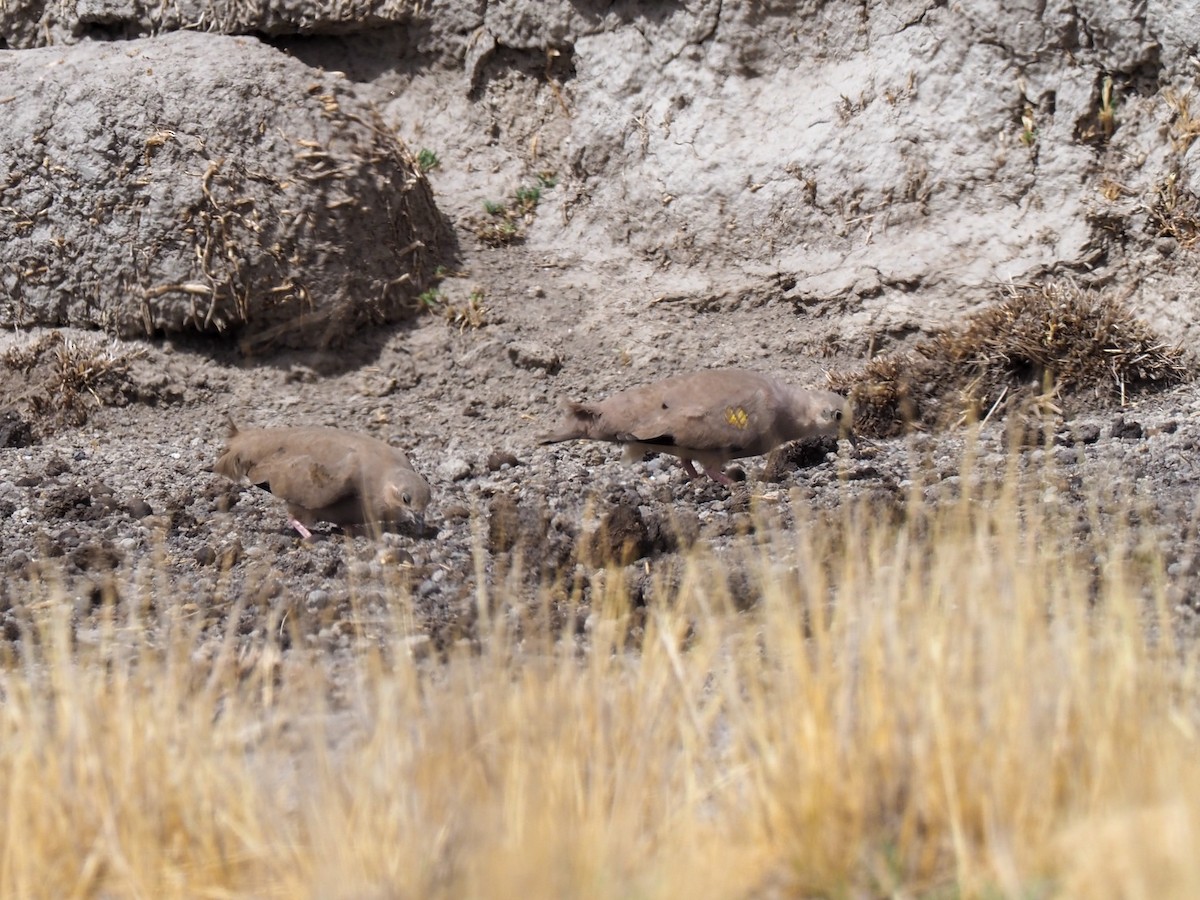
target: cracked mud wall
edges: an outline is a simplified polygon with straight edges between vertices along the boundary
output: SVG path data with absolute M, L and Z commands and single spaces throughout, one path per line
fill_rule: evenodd
M 150 35 L 184 25 L 257 34 L 313 69 L 295 66 L 298 81 L 324 69 L 346 73 L 346 90 L 381 109 L 384 120 L 414 147 L 434 150 L 442 164 L 432 176 L 438 207 L 460 223 L 542 174 L 556 179 L 525 239 L 530 250 L 578 267 L 603 301 L 606 290 L 656 295 L 774 297 L 812 315 L 842 318 L 847 348 L 854 352 L 936 326 L 997 295 L 998 285 L 1055 274 L 1127 290 L 1135 307 L 1169 335 L 1190 336 L 1195 316 L 1193 232 L 1197 70 L 1200 6 L 1194 2 L 969 3 L 775 2 L 584 3 L 478 2 L 265 5 L 253 16 L 236 4 L 176 5 L 174 19 L 135 2 L 9 7 L 0 22 L 10 45 L 83 40 L 62 53 L 89 53 L 89 34 Z

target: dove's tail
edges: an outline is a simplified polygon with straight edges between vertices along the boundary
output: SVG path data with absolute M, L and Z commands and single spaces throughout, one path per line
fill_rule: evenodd
M 555 430 L 539 437 L 538 442 L 542 445 L 578 439 L 595 439 L 599 414 L 595 408 L 587 404 L 573 401 L 564 404 L 565 415 Z

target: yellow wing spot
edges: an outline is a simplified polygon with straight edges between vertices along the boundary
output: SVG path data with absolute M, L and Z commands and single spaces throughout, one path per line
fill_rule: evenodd
M 748 426 L 749 417 L 744 408 L 740 407 L 735 408 L 731 407 L 727 407 L 725 411 L 725 417 L 727 422 L 731 425 L 740 430 L 744 429 Z

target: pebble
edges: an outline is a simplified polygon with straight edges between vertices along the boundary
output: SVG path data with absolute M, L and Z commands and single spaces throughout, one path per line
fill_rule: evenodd
M 510 452 L 504 451 L 494 451 L 487 457 L 486 466 L 490 472 L 500 471 L 505 467 L 514 467 L 520 464 L 519 460 L 515 455 Z
M 461 457 L 448 457 L 439 464 L 436 472 L 438 480 L 445 482 L 456 482 L 468 478 L 471 473 L 471 465 L 467 460 Z

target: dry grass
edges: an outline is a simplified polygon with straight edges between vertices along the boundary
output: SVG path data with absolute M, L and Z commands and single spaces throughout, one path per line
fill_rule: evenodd
M 1173 238 L 1182 248 L 1193 248 L 1200 240 L 1200 198 L 1190 191 L 1180 187 L 1177 172 L 1171 172 L 1156 182 L 1148 193 L 1147 210 L 1149 227 L 1156 236 Z
M 962 326 L 917 343 L 912 349 L 875 357 L 861 370 L 831 375 L 832 388 L 849 396 L 854 403 L 856 429 L 867 435 L 884 436 L 899 434 L 909 427 L 932 428 L 945 427 L 1013 410 L 1058 411 L 1058 403 L 1076 396 L 1124 403 L 1128 395 L 1178 384 L 1190 375 L 1181 347 L 1168 345 L 1112 297 L 1065 282 L 1054 282 L 1036 286 L 1014 287 L 1006 300 L 971 315 Z
M 1200 864 L 1192 850 L 1200 825 L 1199 689 L 1194 653 L 1177 646 L 1167 623 L 1161 562 L 1132 534 L 1112 534 L 1084 547 L 1038 502 L 998 490 L 893 526 L 849 505 L 839 526 L 804 521 L 791 533 L 763 531 L 746 551 L 763 596 L 750 612 L 734 612 L 717 561 L 697 554 L 665 602 L 630 611 L 617 569 L 596 582 L 586 642 L 554 635 L 512 637 L 506 619 L 482 620 L 488 638 L 436 662 L 417 662 L 403 651 L 404 596 L 395 597 L 397 639 L 386 653 L 364 653 L 336 680 L 346 703 L 332 710 L 326 659 L 276 653 L 271 643 L 203 647 L 182 615 L 164 614 L 154 647 L 124 601 L 103 627 L 72 640 L 68 600 L 53 582 L 29 585 L 21 652 L 0 672 L 0 893 L 9 896 L 563 897 L 1200 897 Z
M 57 331 L 51 331 L 33 341 L 12 347 L 0 356 L 0 381 L 6 388 L 8 408 L 17 408 L 35 424 L 39 432 L 46 433 L 64 426 L 78 427 L 86 422 L 91 411 L 102 406 L 125 405 L 137 392 L 130 379 L 130 366 L 143 355 L 140 351 L 123 350 L 114 342 L 98 337 L 70 338 Z

